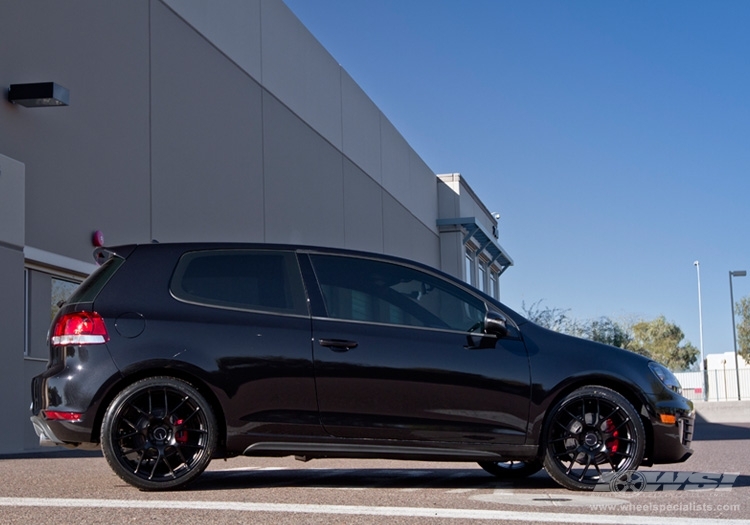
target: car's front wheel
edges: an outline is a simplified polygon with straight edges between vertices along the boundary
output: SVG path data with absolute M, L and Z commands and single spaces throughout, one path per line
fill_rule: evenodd
M 136 382 L 119 393 L 106 410 L 101 429 L 101 441 L 103 453 L 114 472 L 128 483 L 142 490 L 160 490 L 173 489 L 185 485 L 200 475 L 210 462 L 217 438 L 216 422 L 209 404 L 199 392 L 185 381 L 169 377 L 154 377 Z
M 642 461 L 645 448 L 645 433 L 643 424 L 637 412 L 629 401 L 617 392 L 601 386 L 590 386 L 575 390 L 557 403 L 549 413 L 545 424 L 544 437 L 544 467 L 555 481 L 567 488 L 575 490 L 593 490 L 597 484 L 609 484 L 618 473 L 636 470 Z

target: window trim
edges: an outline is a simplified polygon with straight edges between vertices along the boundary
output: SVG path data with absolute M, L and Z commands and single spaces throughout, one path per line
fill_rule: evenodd
M 23 251 L 25 262 L 25 267 L 49 273 L 53 272 L 62 275 L 67 275 L 81 280 L 93 272 L 98 266 L 94 263 L 88 263 L 75 259 L 29 246 L 25 246 Z
M 30 336 L 29 332 L 30 328 L 30 300 L 29 296 L 30 288 L 30 268 L 25 266 L 24 270 L 24 344 L 23 355 L 25 359 L 33 359 L 29 354 Z
M 362 320 L 323 316 L 313 316 L 312 321 L 321 321 L 337 323 L 347 323 L 370 326 L 385 327 L 399 329 L 410 329 L 424 331 L 458 334 L 465 336 L 468 334 L 475 336 L 498 338 L 494 335 L 481 332 L 472 332 L 450 328 L 442 328 L 430 326 L 423 326 L 404 324 L 386 323 L 386 322 Z

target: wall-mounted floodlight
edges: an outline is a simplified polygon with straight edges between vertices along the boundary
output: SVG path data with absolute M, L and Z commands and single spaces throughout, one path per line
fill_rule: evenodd
M 45 82 L 41 83 L 19 84 L 9 85 L 8 100 L 13 103 L 27 107 L 44 107 L 65 106 L 69 106 L 69 90 L 62 86 L 53 82 Z

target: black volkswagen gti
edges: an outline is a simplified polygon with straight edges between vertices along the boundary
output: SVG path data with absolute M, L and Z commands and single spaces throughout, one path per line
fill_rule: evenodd
M 212 459 L 241 455 L 313 458 L 381 458 L 438 461 L 474 461 L 491 474 L 509 479 L 528 476 L 544 468 L 555 481 L 570 489 L 587 490 L 616 481 L 642 465 L 683 462 L 692 454 L 693 404 L 681 396 L 679 382 L 666 367 L 634 353 L 546 330 L 463 282 L 424 265 L 388 256 L 324 248 L 257 244 L 190 244 L 128 245 L 94 251 L 100 267 L 73 293 L 52 322 L 49 338 L 50 357 L 46 371 L 32 380 L 32 421 L 43 445 L 101 448 L 112 469 L 128 483 L 143 490 L 174 489 L 196 479 Z

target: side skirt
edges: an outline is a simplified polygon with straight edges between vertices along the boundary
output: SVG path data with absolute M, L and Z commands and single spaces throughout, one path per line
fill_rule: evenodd
M 302 461 L 325 458 L 387 459 L 438 461 L 502 461 L 512 459 L 534 458 L 538 448 L 530 446 L 515 446 L 513 454 L 507 454 L 481 450 L 454 448 L 425 447 L 398 445 L 359 444 L 345 443 L 308 443 L 286 442 L 258 442 L 248 446 L 242 453 L 247 456 L 271 456 L 276 457 L 293 456 Z

